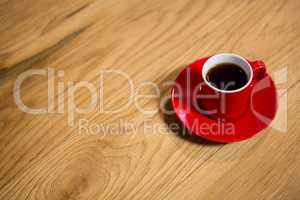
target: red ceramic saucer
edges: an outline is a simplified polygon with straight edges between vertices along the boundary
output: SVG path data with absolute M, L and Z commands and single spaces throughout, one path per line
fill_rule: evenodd
M 219 119 L 212 119 L 198 111 L 193 105 L 189 106 L 192 101 L 192 92 L 195 86 L 200 82 L 202 82 L 202 78 L 201 74 L 203 65 L 208 58 L 203 58 L 186 67 L 179 75 L 175 81 L 176 83 L 172 90 L 172 103 L 174 111 L 182 122 L 192 133 L 196 135 L 212 141 L 225 143 L 241 141 L 249 138 L 257 134 L 270 125 L 275 116 L 277 109 L 277 95 L 274 83 L 270 76 L 267 73 L 264 78 L 256 84 L 253 88 L 254 91 L 247 110 L 241 118 L 229 122 Z

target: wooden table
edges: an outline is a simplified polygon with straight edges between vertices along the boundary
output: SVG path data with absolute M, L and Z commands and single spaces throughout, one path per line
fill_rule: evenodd
M 143 199 L 269 199 L 300 200 L 300 154 L 299 117 L 300 1 L 296 0 L 245 1 L 239 0 L 217 1 L 195 0 L 45 0 L 13 0 L 9 1 L 1 0 L 0 5 L 0 99 L 0 199 L 51 199 L 120 199 L 124 200 Z M 170 103 L 167 99 L 171 89 L 164 83 L 174 80 L 183 67 L 199 58 L 221 52 L 233 52 L 252 59 L 262 59 L 267 63 L 269 72 L 277 83 L 281 104 L 279 118 L 274 125 L 252 139 L 242 142 L 224 145 L 212 143 L 190 136 L 183 136 L 167 128 L 170 121 L 175 120 L 172 115 L 163 114 L 160 108 L 170 108 Z M 132 102 L 124 109 L 114 113 L 108 112 L 126 106 L 130 97 L 136 97 L 141 94 L 156 95 Z M 72 114 L 72 103 L 82 109 L 90 105 L 92 99 L 97 105 L 86 112 Z M 25 105 L 34 110 L 27 110 L 17 102 L 18 94 Z M 135 93 L 131 93 L 131 88 L 126 76 L 131 80 Z M 79 84 L 91 86 L 90 91 Z M 30 72 L 39 74 L 26 77 Z M 160 96 L 155 91 L 158 84 Z M 46 107 L 50 110 L 35 110 Z M 54 91 L 47 88 L 52 84 Z M 17 81 L 22 84 L 18 87 Z

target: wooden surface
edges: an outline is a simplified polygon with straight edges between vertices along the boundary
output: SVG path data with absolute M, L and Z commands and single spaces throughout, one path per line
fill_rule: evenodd
M 210 1 L 204 0 L 41 0 L 0 0 L 0 7 L 0 158 L 0 200 L 17 199 L 92 199 L 120 199 L 124 200 L 143 199 L 271 199 L 298 200 L 300 196 L 299 77 L 300 41 L 300 0 L 247 0 Z M 105 131 L 97 135 L 80 134 L 78 126 L 69 127 L 66 114 L 52 113 L 37 115 L 25 113 L 18 108 L 13 97 L 13 87 L 19 75 L 31 69 L 47 69 L 64 70 L 65 76 L 59 81 L 89 81 L 98 87 L 98 72 L 102 69 L 118 69 L 129 75 L 136 86 L 150 80 L 160 86 L 165 82 L 173 80 L 182 68 L 198 58 L 221 52 L 233 52 L 252 59 L 261 59 L 265 61 L 271 74 L 288 67 L 288 82 L 276 86 L 288 94 L 287 110 L 288 114 L 288 129 L 285 133 L 274 128 L 268 128 L 264 133 L 244 142 L 224 145 L 213 144 L 193 137 L 183 137 L 169 130 L 160 135 L 141 131 L 146 120 L 151 124 L 167 125 L 172 118 L 161 113 L 147 114 L 139 112 L 135 105 L 131 105 L 124 111 L 114 114 L 108 113 L 104 114 L 95 109 L 89 113 L 76 116 L 76 120 L 83 118 L 95 123 L 106 125 L 122 120 L 133 124 L 138 128 L 136 134 L 126 134 L 126 131 L 116 130 L 109 134 Z M 47 80 L 42 77 L 36 77 L 22 83 L 22 98 L 27 105 L 37 108 L 47 106 Z M 114 109 L 127 102 L 128 86 L 125 80 L 117 76 L 107 78 L 103 102 L 106 109 Z M 80 90 L 76 95 L 76 104 L 83 107 L 89 103 L 90 97 L 86 91 Z M 158 108 L 161 99 L 153 98 L 140 102 L 143 108 Z M 169 95 L 170 88 L 163 87 L 162 96 Z M 68 100 L 68 92 L 64 89 L 65 104 Z M 151 87 L 145 88 L 143 93 L 151 93 Z

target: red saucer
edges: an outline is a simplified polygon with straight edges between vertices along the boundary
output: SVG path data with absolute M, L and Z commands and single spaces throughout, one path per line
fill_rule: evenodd
M 176 79 L 176 83 L 178 86 L 172 88 L 172 102 L 173 108 L 179 118 L 182 122 L 192 133 L 196 135 L 212 141 L 225 143 L 241 141 L 249 138 L 257 134 L 270 125 L 275 116 L 277 109 L 277 95 L 274 83 L 270 76 L 267 73 L 264 78 L 253 87 L 254 94 L 249 104 L 249 108 L 242 117 L 234 121 L 228 122 L 212 119 L 205 115 L 197 111 L 193 105 L 189 109 L 188 102 L 192 102 L 191 94 L 195 86 L 200 82 L 202 82 L 202 78 L 201 73 L 203 64 L 209 58 L 203 58 L 190 65 L 183 70 Z M 182 90 L 180 93 L 178 87 L 179 85 Z M 190 78 L 190 85 L 188 81 L 188 75 Z

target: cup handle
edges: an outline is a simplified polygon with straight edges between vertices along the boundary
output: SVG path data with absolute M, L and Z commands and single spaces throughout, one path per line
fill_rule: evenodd
M 266 72 L 266 66 L 264 62 L 260 60 L 255 60 L 257 61 L 253 61 L 251 62 L 253 70 L 253 79 L 256 80 L 260 80 L 265 76 Z

